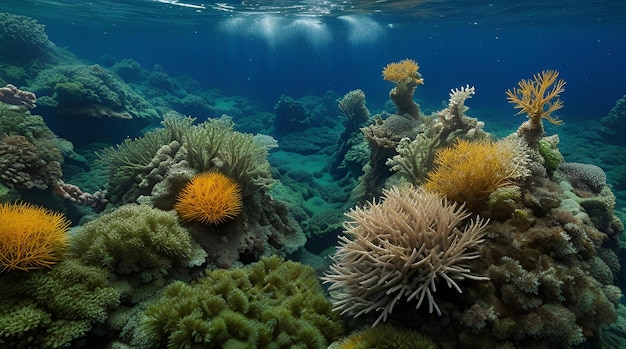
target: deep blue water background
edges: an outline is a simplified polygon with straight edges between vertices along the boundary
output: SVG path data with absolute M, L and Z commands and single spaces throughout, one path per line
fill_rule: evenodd
M 480 119 L 508 117 L 516 112 L 507 104 L 504 92 L 519 81 L 545 69 L 557 69 L 567 84 L 562 99 L 566 105 L 560 113 L 564 120 L 599 118 L 606 115 L 616 100 L 626 94 L 626 26 L 624 1 L 500 1 L 497 12 L 482 15 L 480 11 L 493 5 L 469 6 L 483 1 L 434 1 L 439 7 L 416 6 L 407 11 L 381 12 L 368 15 L 335 13 L 331 16 L 314 17 L 292 14 L 240 14 L 166 5 L 152 6 L 155 1 L 103 1 L 100 8 L 91 8 L 81 2 L 27 1 L 4 0 L 0 10 L 27 15 L 45 23 L 50 40 L 83 58 L 96 62 L 105 54 L 119 59 L 133 58 L 149 69 L 157 63 L 171 76 L 189 74 L 207 88 L 219 88 L 226 94 L 243 96 L 254 100 L 271 110 L 282 94 L 297 98 L 307 95 L 321 95 L 332 89 L 340 95 L 357 88 L 364 90 L 370 109 L 382 108 L 392 84 L 382 80 L 381 70 L 388 63 L 409 57 L 418 61 L 426 85 L 419 87 L 416 97 L 424 109 L 440 109 L 450 89 L 467 84 L 475 86 L 478 93 L 468 104 Z

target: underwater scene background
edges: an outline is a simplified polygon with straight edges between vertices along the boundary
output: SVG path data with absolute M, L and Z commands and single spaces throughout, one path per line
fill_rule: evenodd
M 626 348 L 626 308 L 623 304 L 626 202 L 626 3 L 622 1 L 313 1 L 240 1 L 213 3 L 174 0 L 76 1 L 2 0 L 0 8 L 0 348 Z

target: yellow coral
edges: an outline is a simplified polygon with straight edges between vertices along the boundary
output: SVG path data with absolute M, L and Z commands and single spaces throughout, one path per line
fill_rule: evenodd
M 565 80 L 560 79 L 557 81 L 559 73 L 554 70 L 545 70 L 538 74 L 533 75 L 533 80 L 522 80 L 518 82 L 518 88 L 510 89 L 506 91 L 508 102 L 515 104 L 515 109 L 521 109 L 517 114 L 526 113 L 533 124 L 538 125 L 542 118 L 554 124 L 560 124 L 563 122 L 551 116 L 551 113 L 563 107 L 562 101 L 558 98 L 560 93 L 564 91 Z
M 183 220 L 192 221 L 197 221 L 210 224 L 219 224 L 235 217 L 239 214 L 242 208 L 242 197 L 239 185 L 232 179 L 220 173 L 214 172 L 207 172 L 194 177 L 184 188 L 179 194 L 174 208 Z
M 384 80 L 390 81 L 399 84 L 413 84 L 415 85 L 424 83 L 423 80 L 418 72 L 419 66 L 414 60 L 410 59 L 405 59 L 395 63 L 390 63 L 383 69 L 382 73 Z
M 51 267 L 59 261 L 67 248 L 67 232 L 69 228 L 70 222 L 63 214 L 52 212 L 46 209 L 26 203 L 6 204 L 0 205 L 0 271 L 19 269 L 27 271 L 47 267 Z
M 428 177 L 424 186 L 428 190 L 442 194 L 459 203 L 465 203 L 470 210 L 476 211 L 497 188 L 510 183 L 513 179 L 529 175 L 525 165 L 528 160 L 527 149 L 516 139 L 507 139 L 497 142 L 485 140 L 472 142 L 465 140 L 460 140 L 453 146 L 439 150 L 434 161 L 436 168 L 428 173 Z

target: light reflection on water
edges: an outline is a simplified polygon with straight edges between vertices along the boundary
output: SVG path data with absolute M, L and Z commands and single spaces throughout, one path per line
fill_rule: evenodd
M 239 15 L 272 15 L 280 17 L 302 17 L 339 18 L 343 16 L 368 16 L 377 20 L 393 18 L 428 23 L 470 23 L 486 21 L 493 23 L 525 23 L 529 24 L 572 23 L 580 24 L 623 20 L 623 16 L 626 12 L 626 1 L 604 0 L 490 0 L 306 0 L 302 1 L 286 0 L 248 0 L 207 2 L 194 0 L 102 0 L 87 2 L 79 0 L 1 0 L 0 11 L 4 11 L 54 20 L 69 20 L 86 24 L 101 21 L 113 22 L 121 26 L 134 26 L 168 22 L 180 26 L 213 22 Z

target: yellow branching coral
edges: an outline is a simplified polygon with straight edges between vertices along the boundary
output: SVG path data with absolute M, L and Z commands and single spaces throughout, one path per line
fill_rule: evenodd
M 560 79 L 557 81 L 559 73 L 555 70 L 545 70 L 540 73 L 533 75 L 533 80 L 527 80 L 523 79 L 518 82 L 518 88 L 510 89 L 506 91 L 508 102 L 515 104 L 515 109 L 521 109 L 517 114 L 527 113 L 531 123 L 535 125 L 540 125 L 541 119 L 545 119 L 551 123 L 556 124 L 562 124 L 561 120 L 551 116 L 551 113 L 563 107 L 563 102 L 558 98 L 560 93 L 564 91 L 565 80 Z
M 440 193 L 450 199 L 460 203 L 465 203 L 470 210 L 477 211 L 489 196 L 493 192 L 498 188 L 509 183 L 516 178 L 526 177 L 529 173 L 526 164 L 528 160 L 528 148 L 516 137 L 509 137 L 497 142 L 484 140 L 472 142 L 465 140 L 461 140 L 453 146 L 439 150 L 434 161 L 436 168 L 428 173 L 428 178 L 425 184 L 425 188 L 430 191 Z
M 390 63 L 383 69 L 382 73 L 384 80 L 390 81 L 399 84 L 413 85 L 424 84 L 423 80 L 421 76 L 418 72 L 419 67 L 416 61 L 409 59 L 405 59 L 395 63 Z

